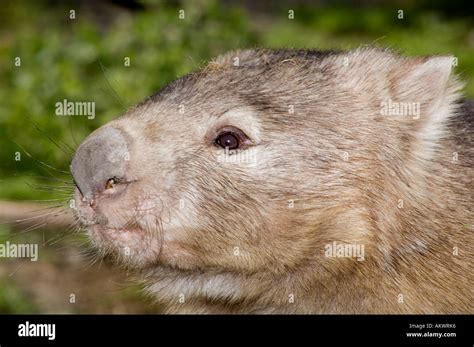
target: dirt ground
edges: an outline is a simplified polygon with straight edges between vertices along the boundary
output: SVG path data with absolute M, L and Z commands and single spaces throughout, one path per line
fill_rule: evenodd
M 128 280 L 126 274 L 122 274 L 118 268 L 106 261 L 91 263 L 91 257 L 87 255 L 86 247 L 81 247 L 72 236 L 68 235 L 53 245 L 45 246 L 40 245 L 38 261 L 34 262 L 29 259 L 12 259 L 0 258 L 0 313 L 150 313 L 159 313 L 159 308 L 140 292 L 140 288 Z M 27 242 L 22 236 L 21 241 L 17 238 L 13 238 L 10 242 Z M 50 231 L 45 237 L 51 237 Z M 35 232 L 37 238 L 39 232 Z

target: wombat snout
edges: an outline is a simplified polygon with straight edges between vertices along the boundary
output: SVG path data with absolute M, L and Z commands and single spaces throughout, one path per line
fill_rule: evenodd
M 76 152 L 71 165 L 71 171 L 73 175 L 75 183 L 83 198 L 92 205 L 94 197 L 111 188 L 117 183 L 124 180 L 126 176 L 127 166 L 129 155 L 127 141 L 122 131 L 112 127 L 108 126 L 99 129 L 88 137 L 80 146 Z

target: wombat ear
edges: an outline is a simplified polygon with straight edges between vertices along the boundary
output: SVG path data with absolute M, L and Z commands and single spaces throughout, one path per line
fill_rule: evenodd
M 382 113 L 406 116 L 394 118 L 409 126 L 404 128 L 406 132 L 410 132 L 417 138 L 423 141 L 425 148 L 433 148 L 432 144 L 442 137 L 446 127 L 447 121 L 455 112 L 459 105 L 458 101 L 463 84 L 452 73 L 453 57 L 410 58 L 401 60 L 393 69 L 390 75 L 390 100 L 383 102 Z
M 437 56 L 433 57 L 408 59 L 405 64 L 401 64 L 395 68 L 394 74 L 391 79 L 392 83 L 391 88 L 393 98 L 398 102 L 415 103 L 419 105 L 422 116 L 427 116 L 440 107 L 452 91 L 450 91 L 450 78 L 452 71 L 453 61 L 453 57 L 449 56 Z

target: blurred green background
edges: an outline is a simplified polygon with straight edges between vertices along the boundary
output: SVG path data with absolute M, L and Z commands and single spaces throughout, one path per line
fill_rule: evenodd
M 408 55 L 452 54 L 458 58 L 457 72 L 466 80 L 466 95 L 474 98 L 474 17 L 470 2 L 452 1 L 336 1 L 277 1 L 271 2 L 233 1 L 22 1 L 3 1 L 0 7 L 0 173 L 0 200 L 36 200 L 67 201 L 71 190 L 55 179 L 70 181 L 69 175 L 58 170 L 67 171 L 72 152 L 88 133 L 122 113 L 129 107 L 145 98 L 176 78 L 202 65 L 212 57 L 232 49 L 260 46 L 275 48 L 349 49 L 365 45 L 389 47 Z M 91 304 L 75 309 L 52 304 L 42 297 L 37 299 L 34 289 L 24 287 L 28 281 L 18 280 L 7 270 L 8 277 L 0 275 L 0 312 L 102 312 L 129 312 L 116 303 L 131 300 L 134 312 L 147 312 L 148 303 L 132 298 L 136 293 L 124 289 L 117 295 L 91 299 Z M 95 102 L 96 116 L 92 121 L 85 116 L 59 117 L 55 115 L 55 103 L 63 100 Z M 57 257 L 57 247 L 45 248 L 51 255 L 43 265 L 52 265 L 58 276 L 63 276 L 64 260 Z M 46 237 L 54 237 L 57 233 L 39 228 L 15 239 L 28 240 L 46 231 Z M 1 243 L 15 232 L 4 223 L 0 228 Z M 60 242 L 65 249 L 79 247 L 66 236 Z M 0 259 L 0 269 L 13 265 L 4 259 Z M 114 302 L 109 305 L 93 307 L 104 300 Z M 21 66 L 15 66 L 16 58 L 21 58 Z M 130 67 L 123 63 L 128 56 Z

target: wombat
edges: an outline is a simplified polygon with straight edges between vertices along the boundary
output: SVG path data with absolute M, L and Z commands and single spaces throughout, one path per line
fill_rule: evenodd
M 77 214 L 101 254 L 109 254 L 142 279 L 147 292 L 167 307 L 168 313 L 474 313 L 473 276 L 473 117 L 474 103 L 462 100 L 462 84 L 453 72 L 452 56 L 405 57 L 384 49 L 362 48 L 346 52 L 329 51 L 252 49 L 230 52 L 211 61 L 208 65 L 173 82 L 126 113 L 93 132 L 78 148 L 71 165 L 76 188 Z

